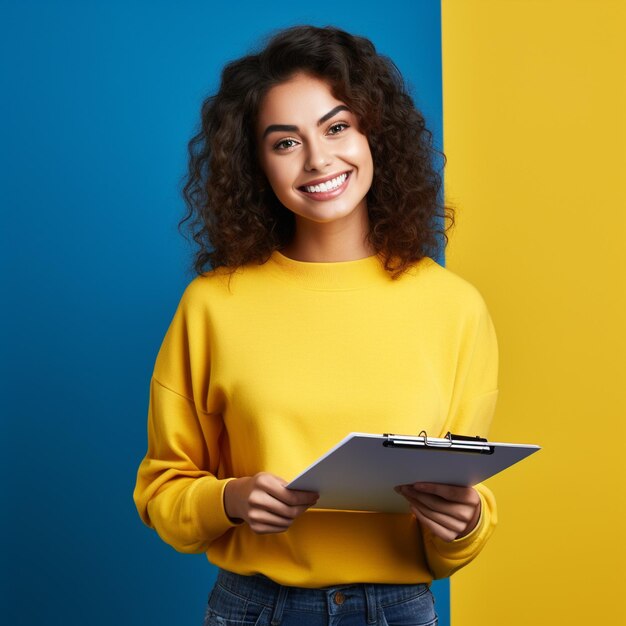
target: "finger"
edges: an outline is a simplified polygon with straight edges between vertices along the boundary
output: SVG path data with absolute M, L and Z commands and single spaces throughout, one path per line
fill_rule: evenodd
M 459 530 L 456 538 L 463 536 L 474 529 L 480 518 L 481 510 L 480 497 L 476 505 L 467 505 L 460 503 L 453 503 L 447 502 L 444 509 L 433 511 L 423 499 L 428 499 L 429 494 L 420 493 L 416 499 L 404 494 L 411 505 L 412 510 L 417 509 L 425 516 L 450 529 Z M 405 487 L 405 491 L 415 494 L 415 491 Z M 446 502 L 438 498 L 435 499 Z
M 302 505 L 309 506 L 313 505 L 319 500 L 319 494 L 315 492 L 307 491 L 294 490 L 283 488 L 274 496 L 286 504 L 293 506 L 298 506 Z
M 257 528 L 264 527 L 273 527 L 277 529 L 285 530 L 293 523 L 293 519 L 284 517 L 263 509 L 255 509 L 250 510 L 248 513 L 248 524 L 256 531 Z
M 459 534 L 454 531 L 449 529 L 441 525 L 435 521 L 425 516 L 418 508 L 412 507 L 412 509 L 419 523 L 424 527 L 428 528 L 434 535 L 447 542 L 453 541 Z
M 479 497 L 476 491 L 473 487 L 467 487 L 443 484 L 435 483 L 425 483 L 417 482 L 408 486 L 415 490 L 424 493 L 429 493 L 450 501 L 474 504 L 478 502 Z
M 460 502 L 453 502 L 432 494 L 420 492 L 415 490 L 410 487 L 405 487 L 399 492 L 403 495 L 411 502 L 417 502 L 431 510 L 454 518 L 459 520 L 466 524 L 473 518 L 477 504 L 467 504 Z
M 257 489 L 250 494 L 248 502 L 251 509 L 256 509 L 263 510 L 286 519 L 293 520 L 307 510 L 312 505 L 288 505 L 280 501 L 270 494 Z
M 305 505 L 310 506 L 316 503 L 319 497 L 317 493 L 308 491 L 290 490 L 285 487 L 286 482 L 282 479 L 276 476 L 269 474 L 265 474 L 259 477 L 258 486 L 278 500 L 288 505 L 294 506 Z
M 414 502 L 411 507 L 414 512 L 419 511 L 423 517 L 428 519 L 445 529 L 454 533 L 456 537 L 466 529 L 469 520 L 466 521 L 450 515 L 433 510 L 419 502 Z
M 248 524 L 249 528 L 256 534 L 265 534 L 278 533 L 285 532 L 290 526 L 290 524 L 286 525 L 281 524 L 279 525 L 277 524 L 253 522 L 249 521 Z
M 256 534 L 262 535 L 267 534 L 274 534 L 284 532 L 288 529 L 286 528 L 278 527 L 267 525 L 261 525 L 257 526 L 249 525 L 250 529 Z

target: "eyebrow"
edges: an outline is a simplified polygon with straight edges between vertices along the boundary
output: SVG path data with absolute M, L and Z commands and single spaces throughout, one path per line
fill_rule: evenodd
M 294 125 L 285 125 L 280 124 L 276 125 L 270 125 L 265 130 L 262 138 L 265 138 L 269 133 L 278 131 L 283 132 L 299 132 L 299 128 Z M 334 116 L 341 111 L 350 111 L 346 105 L 338 105 L 319 119 L 316 126 L 319 126 Z

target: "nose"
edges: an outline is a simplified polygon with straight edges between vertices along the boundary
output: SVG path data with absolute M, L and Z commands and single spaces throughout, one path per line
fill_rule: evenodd
M 313 140 L 308 142 L 305 162 L 304 167 L 305 171 L 321 171 L 332 163 L 332 157 L 328 150 L 328 147 L 324 145 L 323 141 Z

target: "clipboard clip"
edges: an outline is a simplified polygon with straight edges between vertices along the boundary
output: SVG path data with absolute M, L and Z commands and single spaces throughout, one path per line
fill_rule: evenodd
M 401 436 L 388 433 L 384 434 L 383 446 L 397 448 L 426 448 L 434 450 L 445 450 L 485 454 L 493 454 L 495 449 L 494 446 L 490 446 L 487 439 L 476 436 L 455 435 L 450 432 L 447 433 L 444 438 L 429 438 L 426 431 L 422 430 L 417 437 Z

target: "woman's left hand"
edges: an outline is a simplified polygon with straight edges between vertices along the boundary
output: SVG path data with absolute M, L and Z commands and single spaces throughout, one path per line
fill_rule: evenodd
M 420 523 L 438 537 L 445 541 L 449 542 L 469 534 L 476 526 L 479 520 L 481 511 L 481 501 L 477 491 L 472 487 L 462 487 L 450 485 L 431 483 L 417 483 L 410 485 L 401 485 L 394 489 L 408 500 L 412 512 Z

